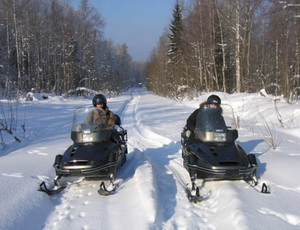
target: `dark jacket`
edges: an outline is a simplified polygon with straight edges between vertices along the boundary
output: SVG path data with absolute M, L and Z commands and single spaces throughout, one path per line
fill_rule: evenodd
M 197 109 L 188 117 L 186 125 L 187 129 L 191 131 L 192 132 L 194 132 L 195 129 L 197 116 L 200 108 L 198 109 Z
M 196 126 L 196 122 L 199 110 L 207 103 L 206 101 L 200 104 L 198 109 L 197 109 L 188 117 L 186 125 L 187 129 L 191 131 L 192 132 L 194 132 Z

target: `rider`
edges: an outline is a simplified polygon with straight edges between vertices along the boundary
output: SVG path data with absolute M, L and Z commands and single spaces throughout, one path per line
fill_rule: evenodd
M 197 117 L 199 112 L 205 105 L 209 104 L 211 106 L 209 107 L 216 108 L 218 104 L 219 105 L 221 104 L 221 100 L 219 96 L 215 95 L 210 95 L 207 99 L 207 100 L 201 103 L 198 109 L 197 109 L 188 117 L 186 125 L 186 129 L 190 132 L 189 136 L 187 133 L 187 137 L 189 138 L 189 142 L 193 142 L 195 139 L 194 135 L 196 124 Z
M 87 124 L 102 125 L 106 125 L 105 129 L 112 130 L 112 139 L 119 144 L 121 144 L 121 140 L 118 132 L 115 128 L 116 116 L 111 112 L 107 106 L 107 100 L 105 96 L 101 94 L 98 94 L 93 97 L 92 102 L 94 107 L 95 107 L 87 116 L 85 123 Z
M 107 129 L 113 130 L 115 125 L 115 117 L 113 113 L 111 112 L 107 106 L 107 100 L 105 96 L 101 94 L 98 94 L 94 96 L 92 100 L 93 106 L 97 109 L 92 110 L 88 115 L 85 123 L 89 124 L 102 125 L 107 125 Z

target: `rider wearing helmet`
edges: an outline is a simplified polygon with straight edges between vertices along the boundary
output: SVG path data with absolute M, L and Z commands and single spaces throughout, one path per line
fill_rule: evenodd
M 94 96 L 92 100 L 92 103 L 94 107 L 97 107 L 97 105 L 101 105 L 102 104 L 105 110 L 107 102 L 107 100 L 105 96 L 101 94 L 98 94 Z
M 113 113 L 111 112 L 107 106 L 107 100 L 105 96 L 101 94 L 98 94 L 93 97 L 92 102 L 93 106 L 97 109 L 92 110 L 88 115 L 85 123 L 89 124 L 102 125 L 107 125 L 107 129 L 114 129 L 115 123 L 115 117 Z
M 201 103 L 198 109 L 197 109 L 188 117 L 186 125 L 184 129 L 186 130 L 184 131 L 189 131 L 190 133 L 188 137 L 189 137 L 189 141 L 192 142 L 194 141 L 194 133 L 196 125 L 196 122 L 199 111 L 200 110 L 205 106 L 203 105 L 210 105 L 210 107 L 215 108 L 219 105 L 221 104 L 221 100 L 219 96 L 215 95 L 210 95 L 207 99 L 206 101 Z
M 215 95 L 212 95 L 208 97 L 207 100 L 206 104 L 215 104 L 220 105 L 221 104 L 221 100 L 219 96 Z
M 112 140 L 116 142 L 120 145 L 122 144 L 122 141 L 118 132 L 115 128 L 116 120 L 119 117 L 111 112 L 107 106 L 107 100 L 105 96 L 101 94 L 98 94 L 93 97 L 92 102 L 93 106 L 95 107 L 87 116 L 85 123 L 91 125 L 103 125 L 107 129 L 112 130 L 112 132 L 111 136 Z

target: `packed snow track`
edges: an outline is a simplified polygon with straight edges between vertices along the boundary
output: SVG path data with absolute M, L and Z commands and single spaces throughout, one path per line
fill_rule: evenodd
M 156 229 L 190 229 L 213 230 L 287 229 L 291 230 L 300 228 L 300 217 L 297 202 L 293 202 L 290 197 L 295 201 L 300 200 L 300 180 L 289 181 L 275 167 L 285 168 L 287 173 L 299 175 L 299 154 L 296 150 L 300 148 L 298 136 L 289 133 L 288 146 L 293 145 L 286 156 L 287 149 L 284 141 L 278 152 L 273 152 L 258 134 L 242 128 L 240 131 L 239 144 L 249 153 L 255 154 L 259 161 L 258 172 L 260 179 L 270 185 L 272 190 L 270 195 L 260 194 L 260 188 L 253 188 L 243 181 L 231 181 L 205 182 L 200 192 L 204 199 L 201 203 L 190 203 L 185 190 L 186 184 L 190 182 L 190 178 L 182 163 L 180 134 L 188 116 L 208 94 L 202 96 L 195 101 L 176 101 L 154 95 L 142 88 L 135 88 L 117 97 L 108 99 L 108 107 L 122 118 L 122 126 L 128 131 L 128 150 L 127 161 L 116 175 L 117 190 L 112 196 L 101 196 L 97 193 L 101 181 L 78 178 L 72 179 L 72 184 L 60 193 L 52 196 L 37 191 L 40 181 L 51 182 L 55 175 L 52 165 L 56 154 L 62 154 L 71 143 L 70 132 L 73 112 L 76 108 L 90 104 L 90 99 L 55 99 L 45 102 L 26 104 L 27 131 L 21 143 L 7 146 L 0 154 L 0 177 L 1 181 L 0 198 L 0 229 L 11 230 L 29 229 L 33 230 L 94 229 Z M 238 96 L 219 95 L 232 104 L 239 100 Z M 295 113 L 294 124 L 298 122 L 300 115 Z M 247 100 L 254 100 L 256 96 L 248 96 Z M 243 123 L 250 124 L 253 120 L 247 120 Z

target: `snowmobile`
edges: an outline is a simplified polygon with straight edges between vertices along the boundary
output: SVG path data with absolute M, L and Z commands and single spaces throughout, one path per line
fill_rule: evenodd
M 181 137 L 183 164 L 190 176 L 192 187 L 186 189 L 190 202 L 198 202 L 203 200 L 203 198 L 200 194 L 196 181 L 202 180 L 202 183 L 209 180 L 246 180 L 255 186 L 258 182 L 256 176 L 257 162 L 254 154 L 247 154 L 242 147 L 235 143 L 238 137 L 238 133 L 231 106 L 222 104 L 207 104 L 200 108 L 197 117 L 195 131 L 192 133 L 184 127 Z
M 115 114 L 115 125 L 116 129 L 114 130 L 107 129 L 107 125 L 101 125 L 89 124 L 86 120 L 87 115 L 97 108 L 93 107 L 77 108 L 74 113 L 73 122 L 71 133 L 71 137 L 73 144 L 65 151 L 63 155 L 60 154 L 56 156 L 53 166 L 57 175 L 54 180 L 54 185 L 51 189 L 47 187 L 45 182 L 42 182 L 38 190 L 46 193 L 50 195 L 56 194 L 65 189 L 68 185 L 61 185 L 60 181 L 62 177 L 66 178 L 71 177 L 80 177 L 98 179 L 101 181 L 98 193 L 101 195 L 109 195 L 113 193 L 115 189 L 114 179 L 117 171 L 126 161 L 127 147 L 127 131 L 121 125 L 121 121 L 119 116 Z

